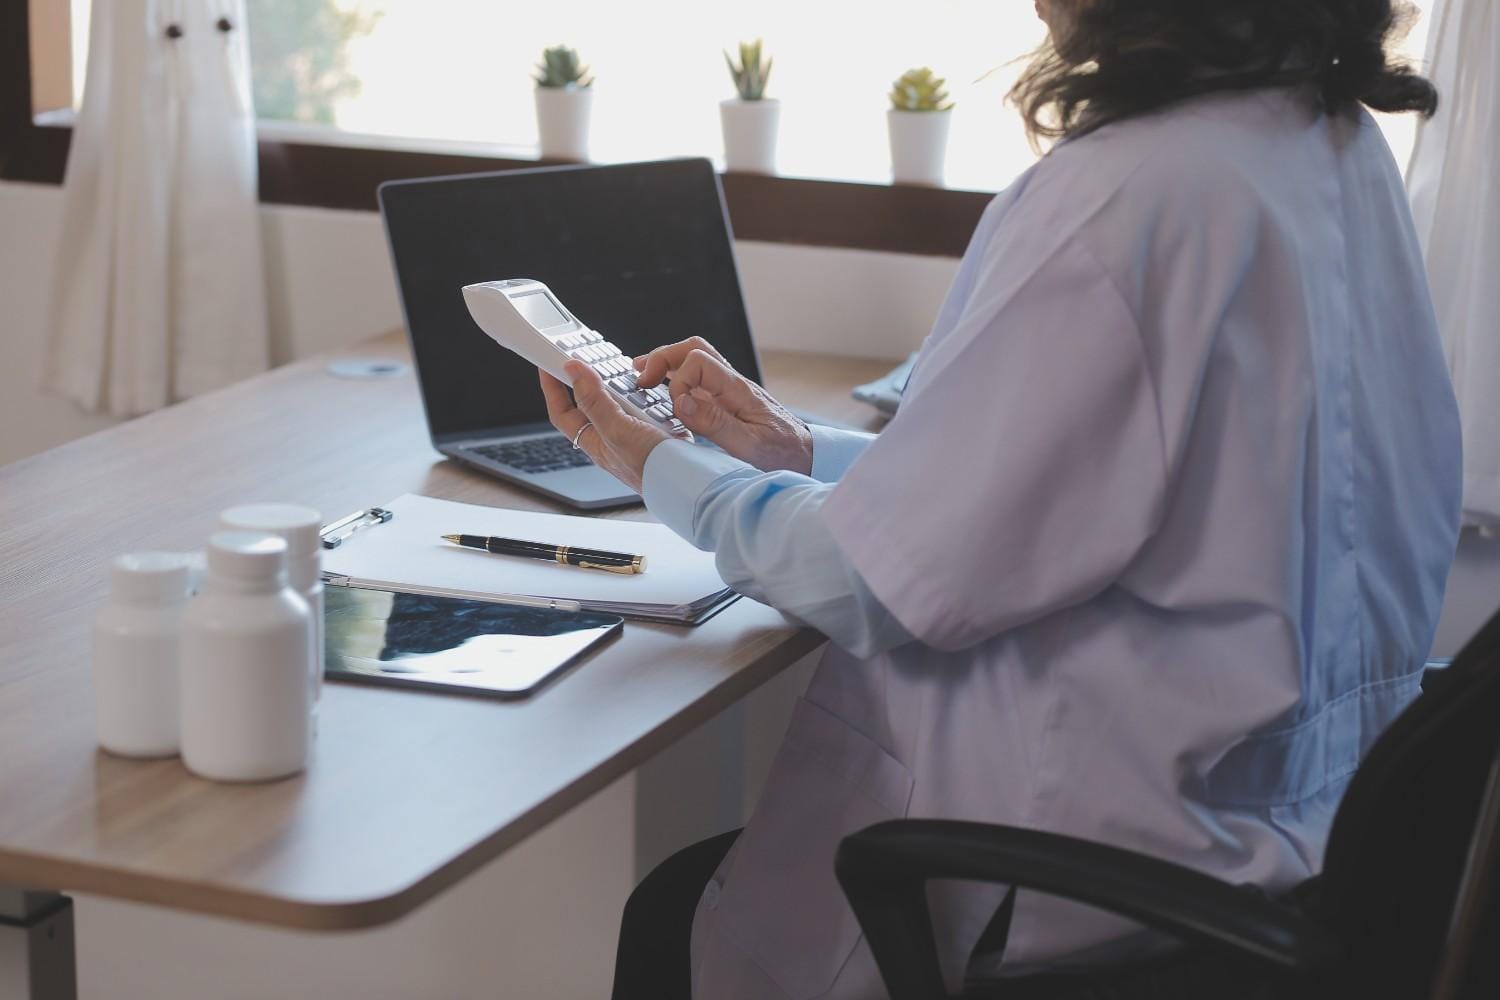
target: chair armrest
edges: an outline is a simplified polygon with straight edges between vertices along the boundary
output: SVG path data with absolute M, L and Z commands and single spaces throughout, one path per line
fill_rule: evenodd
M 843 839 L 837 852 L 834 871 L 866 935 L 893 998 L 944 997 L 924 885 L 932 879 L 979 881 L 1030 889 L 1107 910 L 1189 941 L 1217 946 L 1285 972 L 1310 977 L 1336 964 L 1340 950 L 1332 937 L 1297 911 L 1246 888 L 1236 886 L 1185 867 L 1118 848 L 1052 833 L 986 824 L 938 820 L 897 820 L 874 825 Z

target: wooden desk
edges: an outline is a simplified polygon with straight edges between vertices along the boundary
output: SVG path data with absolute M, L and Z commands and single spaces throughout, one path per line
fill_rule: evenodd
M 441 459 L 428 445 L 414 377 L 361 381 L 332 378 L 315 358 L 0 468 L 0 885 L 85 892 L 296 928 L 348 930 L 400 917 L 632 768 L 811 650 L 823 640 L 747 599 L 695 630 L 628 623 L 622 640 L 522 704 L 340 684 L 326 685 L 314 756 L 305 776 L 272 784 L 235 787 L 196 779 L 174 758 L 149 763 L 119 759 L 95 750 L 91 709 L 89 631 L 103 594 L 108 558 L 126 550 L 199 548 L 224 506 L 265 498 L 313 504 L 329 518 L 409 492 L 495 505 L 554 510 L 559 507 Z M 890 364 L 775 353 L 765 358 L 768 385 L 790 404 L 853 424 L 871 425 L 871 411 L 847 398 L 848 387 L 882 373 Z M 349 354 L 407 358 L 404 339 L 389 334 Z M 649 517 L 636 507 L 614 516 Z

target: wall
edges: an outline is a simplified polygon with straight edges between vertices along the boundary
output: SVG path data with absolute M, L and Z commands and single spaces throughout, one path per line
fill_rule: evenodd
M 68 107 L 72 104 L 73 84 L 71 12 L 69 0 L 29 0 L 28 22 L 30 49 L 31 53 L 46 53 L 48 58 L 34 60 L 31 67 L 32 99 L 33 107 L 38 110 Z

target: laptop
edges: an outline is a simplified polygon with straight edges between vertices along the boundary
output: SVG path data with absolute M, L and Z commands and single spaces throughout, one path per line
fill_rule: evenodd
M 760 383 L 761 373 L 741 293 L 730 228 L 718 177 L 707 158 L 617 165 L 551 167 L 384 183 L 378 192 L 432 445 L 452 459 L 578 508 L 601 508 L 639 502 L 639 497 L 592 463 L 548 422 L 535 367 L 494 343 L 471 319 L 460 289 L 467 284 L 521 276 L 544 282 L 580 319 L 632 356 L 698 334 L 709 340 L 740 373 Z

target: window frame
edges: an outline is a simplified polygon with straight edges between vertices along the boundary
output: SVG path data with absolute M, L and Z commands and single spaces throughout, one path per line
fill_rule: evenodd
M 735 238 L 752 241 L 960 258 L 993 192 L 894 184 L 876 184 L 723 171 L 721 177 Z M 275 124 L 259 131 L 259 191 L 261 203 L 365 211 L 377 210 L 375 190 L 383 181 L 532 167 L 566 161 L 421 148 L 420 143 L 340 136 L 340 141 L 319 141 L 318 128 L 294 129 Z M 63 181 L 72 129 L 70 115 L 34 105 L 31 17 L 47 0 L 0 3 L 0 180 L 58 185 Z M 48 78 L 70 73 L 70 56 L 63 31 L 63 52 L 46 52 L 44 64 L 63 67 Z M 50 30 L 45 37 L 55 42 L 58 32 Z M 55 25 L 56 10 L 47 15 Z

